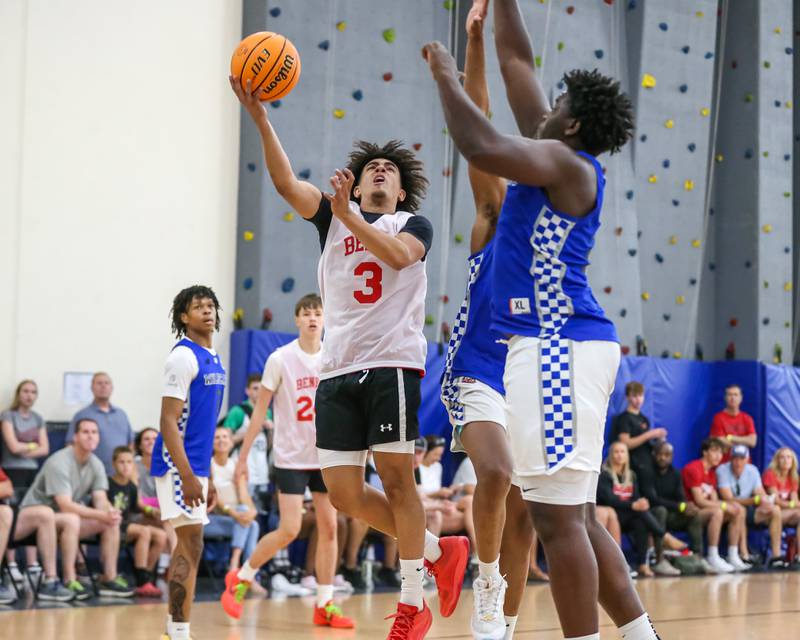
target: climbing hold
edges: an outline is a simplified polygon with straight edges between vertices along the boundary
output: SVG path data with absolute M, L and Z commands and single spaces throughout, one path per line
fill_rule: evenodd
M 677 244 L 678 239 L 676 235 L 671 235 L 669 239 L 669 244 L 674 246 L 675 245 Z
M 723 154 L 720 153 L 716 155 L 715 158 L 717 162 L 721 162 L 725 159 L 724 158 Z
M 791 109 L 792 107 L 792 101 L 789 100 L 788 102 L 787 100 L 785 104 L 786 108 Z
M 736 327 L 738 324 L 738 319 L 735 317 L 733 317 L 729 319 L 729 326 L 734 327 Z
M 342 109 L 338 109 L 338 108 L 333 110 L 333 116 L 337 119 L 341 119 L 345 117 L 345 111 Z
M 662 263 L 664 262 L 664 258 L 663 257 L 660 253 L 656 253 L 655 256 L 655 258 L 658 263 Z
M 738 67 L 738 63 L 736 60 L 732 60 L 731 65 L 732 69 L 736 69 Z
M 289 222 L 293 221 L 294 217 L 294 212 L 289 211 L 289 212 L 284 213 L 284 214 L 282 218 L 284 221 Z
M 596 49 L 594 52 L 595 57 L 598 59 L 602 59 L 604 56 L 604 51 L 601 49 Z
M 696 11 L 695 16 L 698 18 L 703 18 L 704 16 L 704 12 L 702 11 Z
M 697 283 L 697 279 L 695 278 L 690 278 L 689 283 L 691 284 L 689 285 L 695 286 Z
M 449 11 L 453 9 L 454 5 L 454 0 L 444 0 L 443 5 L 444 9 Z
M 613 1 L 615 0 L 604 0 L 605 4 L 609 5 L 609 6 L 613 5 Z
M 278 7 L 273 7 L 269 12 L 272 17 L 278 17 L 281 13 L 281 9 Z
M 457 244 L 461 244 L 459 243 L 463 242 L 464 237 L 463 236 L 461 233 L 456 233 L 454 237 L 454 240 Z
M 770 323 L 770 319 L 767 317 L 766 317 L 762 319 L 762 324 L 766 326 L 767 325 Z
M 642 230 L 638 230 L 637 233 L 637 238 L 641 238 L 642 234 Z
M 676 199 L 672 199 L 672 204 L 674 207 L 678 207 L 680 205 L 680 201 Z
M 295 282 L 293 278 L 287 277 L 282 281 L 281 286 L 281 290 L 285 293 L 291 292 L 294 288 Z
M 575 7 L 573 6 L 568 6 L 566 9 L 567 14 L 571 15 L 574 13 L 575 9 Z
M 445 177 L 449 177 L 452 175 L 452 171 L 450 167 L 445 167 L 442 172 L 442 175 Z
M 336 23 L 336 27 L 339 32 L 343 32 L 345 31 L 347 27 L 347 23 L 344 21 L 340 21 Z
M 662 166 L 665 168 L 669 168 L 670 166 L 670 161 L 669 159 L 665 159 L 664 161 L 663 159 Z
M 782 29 L 779 25 L 777 28 L 776 26 L 774 30 L 773 30 L 775 34 L 780 34 L 782 33 Z
M 791 47 L 786 47 L 785 49 L 785 53 L 788 55 L 792 55 L 793 53 L 793 48 Z
M 791 196 L 791 192 L 790 192 L 786 191 L 788 192 L 783 192 L 783 196 L 786 198 L 790 198 Z
M 768 287 L 769 289 L 769 282 L 765 280 L 762 284 L 763 284 L 763 288 L 767 289 Z
M 793 287 L 793 286 L 792 282 L 785 282 L 783 286 L 783 288 L 785 292 L 789 292 L 792 291 Z
M 303 180 L 307 180 L 311 177 L 311 173 L 310 169 L 306 168 L 304 169 L 303 169 L 298 173 L 298 177 Z
M 714 55 L 711 51 L 707 52 L 706 53 L 704 56 L 705 59 L 709 59 L 713 58 Z
M 412 146 L 412 147 L 415 151 L 419 151 L 422 147 L 422 143 L 414 143 Z
M 763 151 L 762 154 L 762 156 L 766 158 L 767 157 L 769 156 L 769 151 Z
M 542 65 L 542 60 L 541 56 L 537 55 L 536 55 L 534 59 L 535 65 L 537 67 L 541 67 Z
M 651 89 L 656 87 L 656 78 L 652 75 L 648 73 L 644 73 L 642 80 L 642 87 L 645 88 Z
M 701 241 L 698 239 L 693 239 L 690 244 L 692 248 L 700 248 L 701 244 Z
M 714 271 L 715 269 L 715 263 L 711 262 L 708 265 L 708 267 L 710 271 Z
M 694 181 L 690 179 L 686 179 L 683 185 L 685 190 L 688 191 L 692 191 L 694 188 Z
M 382 31 L 382 36 L 385 42 L 389 43 L 393 43 L 396 38 L 396 33 L 394 28 L 389 28 Z
M 752 149 L 749 149 L 749 148 L 745 150 L 744 156 L 746 159 L 750 159 L 753 157 L 753 153 Z
M 689 45 L 686 45 L 682 47 L 681 50 L 684 54 L 688 54 L 690 52 L 690 48 Z
M 623 232 L 623 228 L 621 227 L 616 227 L 615 230 L 615 235 L 617 236 L 621 236 Z
M 565 46 L 563 41 L 559 41 L 557 44 L 557 49 L 558 51 L 562 51 L 564 49 L 564 45 Z
M 245 230 L 243 233 L 243 237 L 244 241 L 248 242 L 253 240 L 254 238 L 254 234 L 253 232 L 249 230 Z
M 679 91 L 682 93 L 686 93 L 688 90 L 688 85 L 684 84 L 683 84 L 679 86 Z
M 649 292 L 645 292 L 647 291 L 643 292 L 642 291 L 641 298 L 646 301 L 650 300 L 650 296 Z
M 636 255 L 637 251 L 636 249 L 630 249 L 629 248 L 628 253 L 631 257 L 634 257 Z
M 622 355 L 628 355 L 630 352 L 630 347 L 627 345 L 622 345 L 620 350 L 621 350 Z
M 681 359 L 682 357 L 682 352 L 676 351 L 677 352 L 673 352 L 672 357 L 675 359 Z
M 664 313 L 662 316 L 664 321 L 668 321 L 671 319 L 671 315 L 667 313 Z
M 763 61 L 763 66 L 765 69 L 769 69 L 771 67 L 771 63 L 767 60 Z
M 785 246 L 784 249 L 784 253 L 789 254 L 791 251 L 791 247 L 787 246 Z
M 677 296 L 676 297 L 676 304 L 681 305 L 685 303 L 685 298 L 683 295 L 679 295 Z
M 783 158 L 785 161 L 789 161 L 791 159 L 791 155 L 789 154 L 784 154 Z
M 703 107 L 700 112 L 703 117 L 708 117 L 710 113 L 710 109 L 707 107 Z
M 253 279 L 252 277 L 248 277 L 243 280 L 243 287 L 245 290 L 249 290 L 252 288 L 253 284 Z
M 750 260 L 746 260 L 744 266 L 749 269 L 752 265 L 751 261 Z
M 632 190 L 628 190 L 626 193 L 626 197 L 628 200 L 632 200 L 634 196 L 634 191 Z
M 444 304 L 448 304 L 449 302 L 449 296 L 446 294 L 445 294 L 441 296 L 442 301 Z
M 623 318 L 627 315 L 627 311 L 624 307 L 623 309 L 621 309 L 619 313 L 622 318 L 623 316 Z
M 281 101 L 279 100 L 275 100 L 271 102 L 270 105 L 272 108 L 276 109 L 280 108 L 281 104 Z
M 664 122 L 664 126 L 668 129 L 670 129 L 674 128 L 674 121 L 673 119 L 669 119 Z
M 427 314 L 425 317 L 425 324 L 429 326 L 434 324 L 434 318 L 432 314 Z
M 691 152 L 694 152 L 696 149 L 696 144 L 692 142 L 687 145 L 687 149 Z
M 762 231 L 765 233 L 771 233 L 773 229 L 773 227 L 771 224 L 767 223 L 762 226 Z
M 744 97 L 745 102 L 748 103 L 752 103 L 754 99 L 754 97 L 752 93 L 746 93 Z
M 657 177 L 655 174 L 651 174 L 648 178 L 648 182 L 652 184 L 658 183 L 657 182 L 658 178 Z
M 612 288 L 611 286 L 607 286 L 603 289 L 606 294 L 610 294 L 612 292 Z
M 662 22 L 658 24 L 659 28 L 659 29 L 665 32 L 668 30 L 668 26 L 666 22 Z
M 647 139 L 647 135 L 645 134 L 641 134 L 640 136 L 640 140 L 641 142 L 645 142 Z
M 352 94 L 353 99 L 357 101 L 361 101 L 363 98 L 363 92 L 359 89 L 355 90 Z
M 382 77 L 385 82 L 390 82 L 393 78 L 393 74 L 390 72 L 385 72 Z
M 325 51 L 329 50 L 330 44 L 329 40 L 324 40 L 318 43 L 318 48 Z
M 251 162 L 247 164 L 247 169 L 251 172 L 255 172 L 256 168 L 256 164 Z

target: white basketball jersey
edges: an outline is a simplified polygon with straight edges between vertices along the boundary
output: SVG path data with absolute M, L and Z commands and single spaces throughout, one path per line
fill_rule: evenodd
M 319 465 L 316 447 L 315 408 L 315 396 L 320 374 L 321 352 L 309 354 L 302 350 L 297 339 L 274 351 L 267 360 L 262 381 L 264 387 L 274 392 L 273 411 L 274 426 L 273 449 L 275 467 L 289 469 L 318 469 Z
M 333 216 L 318 267 L 319 285 L 324 304 L 326 324 L 322 355 L 321 380 L 352 372 L 379 367 L 409 368 L 424 371 L 427 347 L 423 332 L 427 280 L 424 262 L 420 261 L 399 271 L 392 268 L 370 253 L 339 219 Z M 399 211 L 394 214 L 382 214 L 371 226 L 394 237 L 399 233 L 413 214 Z M 359 204 L 350 202 L 351 209 L 360 216 Z

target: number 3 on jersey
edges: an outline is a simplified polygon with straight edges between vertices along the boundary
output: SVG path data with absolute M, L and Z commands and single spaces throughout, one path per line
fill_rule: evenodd
M 380 265 L 375 262 L 362 262 L 356 266 L 353 272 L 356 277 L 366 276 L 363 284 L 363 288 L 354 290 L 353 295 L 358 302 L 364 304 L 371 304 L 376 302 L 381 298 L 382 292 L 382 269 Z
M 309 422 L 314 420 L 315 414 L 314 404 L 312 398 L 304 395 L 299 397 L 297 401 L 298 405 L 297 414 L 296 418 L 298 422 Z

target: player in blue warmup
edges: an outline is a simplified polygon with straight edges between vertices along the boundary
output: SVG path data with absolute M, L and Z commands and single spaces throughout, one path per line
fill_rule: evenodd
M 167 631 L 161 640 L 189 640 L 189 618 L 195 591 L 197 571 L 203 547 L 202 528 L 208 522 L 207 511 L 213 508 L 215 497 L 210 475 L 210 468 L 215 430 L 226 382 L 226 375 L 219 356 L 212 347 L 212 338 L 220 323 L 219 304 L 213 290 L 204 286 L 192 286 L 181 291 L 174 299 L 172 309 L 172 328 L 179 340 L 168 357 L 165 368 L 160 425 L 161 429 L 153 450 L 151 472 L 155 479 L 162 519 L 170 522 L 176 531 L 177 539 L 169 570 Z
M 618 151 L 630 138 L 633 128 L 632 105 L 615 81 L 595 71 L 573 70 L 564 76 L 566 90 L 551 109 L 536 74 L 532 49 L 516 0 L 495 1 L 495 42 L 507 95 L 522 136 L 500 135 L 459 85 L 455 61 L 443 45 L 432 42 L 422 50 L 438 87 L 449 132 L 460 151 L 473 166 L 510 180 L 497 228 L 492 273 L 492 329 L 510 338 L 504 377 L 508 431 L 516 476 L 548 559 L 552 592 L 565 638 L 599 640 L 597 598 L 628 640 L 651 640 L 658 637 L 630 582 L 620 550 L 595 521 L 594 510 L 608 400 L 613 389 L 620 356 L 617 332 L 594 298 L 584 272 L 599 224 L 605 180 L 597 155 Z
M 491 318 L 491 268 L 494 257 L 494 238 L 498 216 L 506 193 L 506 180 L 482 171 L 469 164 L 468 173 L 476 210 L 470 243 L 469 271 L 466 295 L 456 317 L 448 347 L 442 379 L 442 398 L 453 426 L 452 451 L 468 453 L 476 472 L 477 483 L 473 499 L 479 574 L 473 585 L 473 609 L 471 625 L 473 636 L 482 640 L 509 640 L 513 635 L 518 611 L 527 580 L 529 551 L 532 543 L 533 527 L 518 488 L 509 492 L 512 480 L 512 462 L 506 431 L 503 373 L 507 349 L 503 335 L 488 329 Z M 469 97 L 483 113 L 489 113 L 489 98 L 486 80 L 483 29 L 486 5 L 477 1 L 467 17 L 467 43 L 465 60 L 464 89 Z

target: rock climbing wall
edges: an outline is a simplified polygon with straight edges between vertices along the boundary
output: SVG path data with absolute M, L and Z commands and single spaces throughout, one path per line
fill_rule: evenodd
M 737 357 L 772 359 L 776 343 L 788 355 L 791 331 L 792 4 L 781 0 L 733 2 L 730 13 L 719 9 L 717 0 L 521 0 L 520 5 L 534 44 L 539 75 L 552 99 L 562 91 L 562 73 L 574 67 L 596 68 L 620 79 L 636 105 L 637 128 L 634 140 L 619 155 L 601 157 L 607 176 L 606 204 L 588 275 L 596 296 L 619 330 L 625 352 L 633 352 L 640 336 L 654 356 L 720 359 L 733 341 Z M 464 20 L 471 1 L 378 0 L 367 3 L 357 0 L 245 1 L 244 33 L 267 29 L 284 33 L 296 43 L 303 59 L 303 77 L 291 96 L 267 109 L 298 175 L 324 188 L 332 168 L 341 165 L 354 138 L 382 141 L 397 136 L 418 149 L 432 183 L 422 213 L 431 219 L 437 234 L 428 264 L 427 333 L 431 340 L 445 335 L 463 296 L 474 208 L 465 165 L 446 136 L 436 91 L 418 51 L 427 40 L 440 39 L 462 60 L 465 46 Z M 266 179 L 258 135 L 246 115 L 242 127 L 237 300 L 247 326 L 260 326 L 264 307 L 274 312 L 273 330 L 291 329 L 293 300 L 316 287 L 318 244 L 315 229 L 288 210 Z M 493 48 L 491 12 L 486 29 L 488 78 L 493 123 L 501 132 L 516 133 Z

